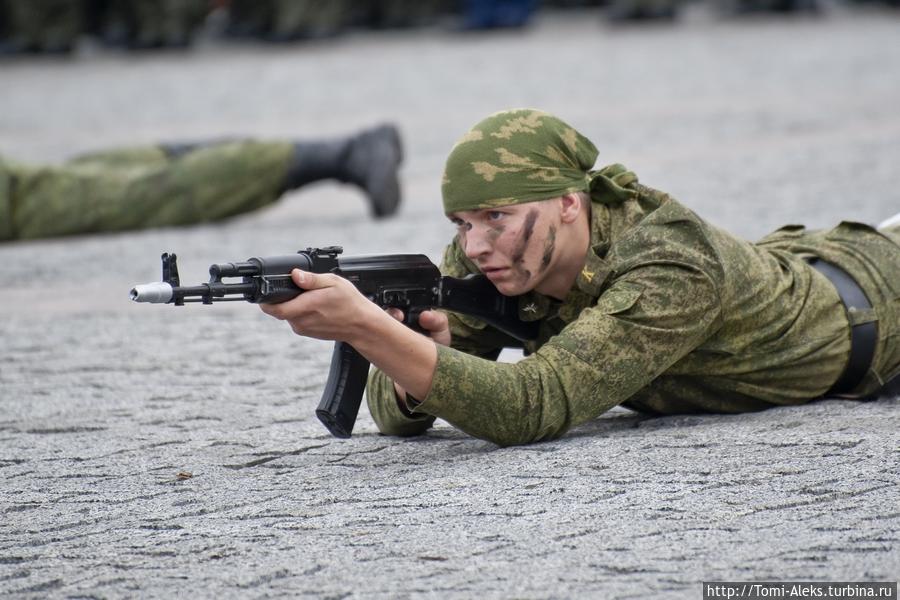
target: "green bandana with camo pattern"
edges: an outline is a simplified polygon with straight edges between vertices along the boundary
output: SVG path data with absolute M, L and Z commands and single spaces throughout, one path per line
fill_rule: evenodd
M 456 143 L 447 160 L 442 183 L 443 206 L 446 214 L 542 200 L 580 191 L 592 192 L 596 173 L 591 171 L 599 153 L 593 143 L 560 119 L 545 112 L 529 109 L 517 109 L 496 113 L 478 123 Z

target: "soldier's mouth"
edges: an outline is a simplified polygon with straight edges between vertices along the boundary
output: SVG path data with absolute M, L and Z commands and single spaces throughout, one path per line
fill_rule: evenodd
M 492 280 L 496 278 L 502 277 L 505 273 L 509 271 L 509 268 L 505 267 L 491 267 L 489 268 L 482 268 L 482 271 L 485 276 Z

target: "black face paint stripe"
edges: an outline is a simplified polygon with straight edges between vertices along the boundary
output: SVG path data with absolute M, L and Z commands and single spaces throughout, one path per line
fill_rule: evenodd
M 537 210 L 533 209 L 526 215 L 521 242 L 517 251 L 513 257 L 513 264 L 517 271 L 520 278 L 524 282 L 531 278 L 532 274 L 529 270 L 523 267 L 524 257 L 528 244 L 533 233 L 536 222 L 539 214 Z
M 533 233 L 535 224 L 538 217 L 538 210 L 532 210 L 526 215 L 521 242 L 513 256 L 513 263 L 516 264 L 523 262 L 525 252 L 529 241 Z
M 552 259 L 555 249 L 555 243 L 556 227 L 551 226 L 548 233 L 548 237 L 545 243 L 545 247 L 540 267 L 540 271 L 542 272 L 547 269 Z
M 495 227 L 488 230 L 488 236 L 491 241 L 494 242 L 505 232 L 506 226 L 499 225 Z
M 523 246 L 527 245 L 528 242 L 533 233 L 535 224 L 537 220 L 538 216 L 538 211 L 533 209 L 526 216 L 524 229 L 523 242 Z

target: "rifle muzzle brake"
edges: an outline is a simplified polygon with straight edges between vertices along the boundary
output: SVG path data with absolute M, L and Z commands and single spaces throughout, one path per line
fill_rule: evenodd
M 167 303 L 173 298 L 173 286 L 164 282 L 155 282 L 153 283 L 143 284 L 137 285 L 131 289 L 129 296 L 132 301 L 148 303 Z

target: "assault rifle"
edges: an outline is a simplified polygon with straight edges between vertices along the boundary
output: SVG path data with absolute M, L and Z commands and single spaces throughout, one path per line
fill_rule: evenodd
M 162 281 L 134 286 L 129 296 L 135 302 L 168 303 L 178 306 L 191 302 L 209 304 L 225 301 L 243 301 L 253 303 L 280 303 L 294 298 L 303 291 L 292 282 L 291 272 L 294 268 L 316 273 L 333 273 L 349 280 L 368 299 L 384 308 L 398 308 L 404 312 L 403 324 L 422 332 L 417 319 L 424 310 L 440 308 L 476 317 L 519 341 L 537 337 L 537 323 L 521 321 L 518 315 L 518 298 L 504 296 L 481 274 L 458 279 L 441 275 L 439 270 L 425 255 L 394 255 L 343 257 L 341 246 L 303 249 L 295 254 L 261 258 L 250 258 L 243 262 L 210 265 L 210 282 L 192 286 L 180 286 L 176 254 L 162 253 Z M 350 438 L 367 380 L 369 362 L 348 343 L 335 342 L 329 375 L 316 415 L 334 437 Z M 240 278 L 240 281 L 224 282 L 223 278 Z

